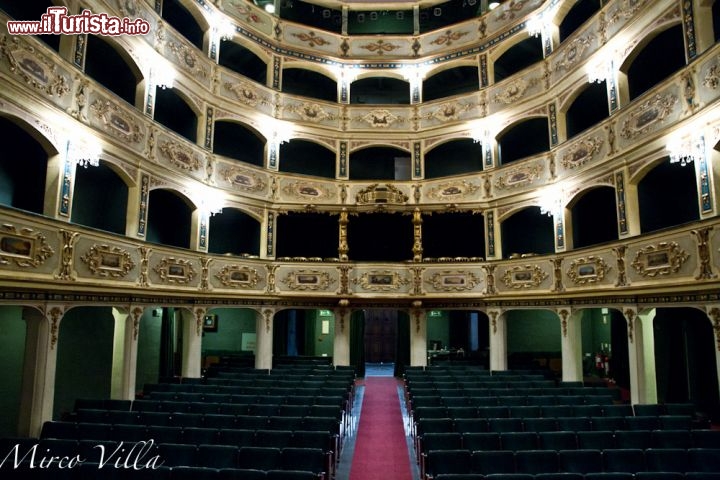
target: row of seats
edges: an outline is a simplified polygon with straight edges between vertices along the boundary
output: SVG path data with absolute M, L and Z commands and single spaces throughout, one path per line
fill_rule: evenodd
M 498 433 L 480 432 L 426 433 L 420 440 L 422 451 L 439 450 L 457 450 L 464 449 L 469 451 L 490 450 L 506 450 L 513 451 L 546 449 L 551 450 L 593 449 L 600 450 L 622 448 L 644 449 L 653 448 L 705 448 L 720 449 L 720 430 L 697 430 L 695 431 L 604 431 L 582 432 L 563 431 L 553 432 L 512 432 Z
M 187 402 L 201 402 L 213 404 L 222 403 L 265 404 L 273 404 L 278 405 L 287 403 L 288 397 L 284 395 L 260 395 L 248 394 L 208 393 L 164 392 L 155 391 L 146 395 L 141 399 L 135 400 L 135 404 L 141 404 L 147 400 L 161 400 Z M 348 398 L 348 392 L 343 389 L 296 389 L 291 395 L 300 397 L 304 404 L 310 400 L 311 404 L 334 405 L 343 405 Z
M 460 431 L 489 432 L 532 432 L 565 430 L 574 431 L 602 431 L 606 430 L 617 431 L 627 430 L 631 431 L 646 430 L 690 430 L 693 424 L 690 416 L 675 415 L 671 416 L 625 417 L 543 417 L 509 418 L 447 417 L 436 418 L 428 416 L 417 419 L 414 424 L 416 434 L 421 435 L 429 431 L 441 431 L 445 432 Z
M 264 387 L 252 385 L 247 386 L 239 385 L 211 385 L 175 384 L 155 384 L 151 386 L 146 386 L 143 396 L 157 392 L 168 392 L 187 393 L 210 394 L 246 395 L 267 396 L 286 396 L 295 392 L 301 395 L 318 395 L 341 394 L 345 395 L 353 390 L 352 383 L 334 385 L 312 386 L 266 386 Z
M 345 410 L 346 400 L 341 397 L 333 396 L 320 396 L 312 397 L 304 396 L 281 398 L 276 397 L 268 398 L 261 403 L 257 397 L 247 396 L 234 396 L 230 398 L 231 402 L 183 401 L 148 399 L 135 400 L 131 411 L 140 412 L 176 412 L 199 413 L 220 413 L 245 414 L 241 412 L 250 412 L 251 406 L 255 411 L 261 405 L 267 405 L 271 409 L 277 408 L 278 412 L 282 406 L 330 406 L 341 411 Z M 276 403 L 283 400 L 290 402 L 285 404 Z
M 720 480 L 720 473 L 702 472 L 690 472 L 686 474 L 674 472 L 641 472 L 634 474 L 625 472 L 607 473 L 592 473 L 584 474 L 563 472 L 565 473 L 521 474 L 491 474 L 487 475 L 477 474 L 441 474 L 435 477 L 434 480 Z
M 264 417 L 290 417 L 294 418 L 315 417 L 331 417 L 340 420 L 343 412 L 335 406 L 327 405 L 256 405 L 234 404 L 222 404 L 203 413 L 199 413 L 180 411 L 168 412 L 146 411 L 124 411 L 89 409 L 78 409 L 68 420 L 87 423 L 131 424 L 223 427 L 238 424 L 237 417 L 253 416 Z
M 336 438 L 339 434 L 339 428 L 337 422 L 334 418 L 322 417 L 307 417 L 303 418 L 281 417 L 272 417 L 277 421 L 269 422 L 243 423 L 240 419 L 234 424 L 229 424 L 223 427 L 180 426 L 170 426 L 94 423 L 80 423 L 60 421 L 46 422 L 42 427 L 41 438 L 48 438 L 82 440 L 86 439 L 95 440 L 136 441 L 152 439 L 166 443 L 184 443 L 195 444 L 204 443 L 236 445 L 238 440 L 235 436 L 240 432 L 263 430 L 287 431 L 291 432 L 300 431 L 320 432 Z M 284 421 L 290 418 L 295 421 Z
M 149 468 L 138 470 L 113 468 L 93 463 L 83 463 L 76 468 L 63 470 L 45 470 L 31 469 L 28 464 L 23 464 L 20 468 L 7 471 L 1 468 L 3 479 L 10 480 L 321 480 L 328 477 L 311 472 L 295 470 L 272 470 L 266 471 L 254 469 L 217 468 L 182 466 L 172 468 L 163 466 L 156 469 Z
M 501 473 L 519 473 L 532 474 L 566 472 L 582 474 L 604 472 L 622 472 L 634 474 L 640 472 L 720 472 L 720 449 L 694 449 L 607 449 L 603 451 L 592 449 L 554 451 L 550 450 L 502 451 L 432 450 L 426 454 L 425 472 L 431 477 L 441 474 L 449 474 L 478 473 L 483 475 Z
M 542 397 L 527 398 L 528 403 L 534 400 L 539 403 L 525 405 L 520 402 L 513 403 L 512 401 L 523 397 L 475 397 L 471 398 L 461 397 L 433 397 L 419 396 L 412 399 L 412 408 L 423 407 L 481 407 L 480 413 L 487 413 L 486 417 L 540 416 L 565 417 L 579 416 L 577 417 L 600 416 L 615 417 L 677 415 L 694 416 L 695 407 L 691 404 L 672 404 L 662 405 L 663 409 L 647 408 L 655 405 L 605 404 L 582 404 L 578 405 L 556 404 L 541 404 Z M 468 399 L 471 403 L 464 403 Z
M 557 398 L 568 397 L 569 403 L 577 403 L 576 399 L 593 396 L 609 397 L 615 401 L 620 401 L 620 392 L 616 389 L 607 389 L 595 387 L 587 387 L 581 390 L 577 388 L 570 388 L 550 387 L 546 388 L 524 387 L 504 387 L 500 388 L 478 387 L 434 387 L 426 388 L 422 387 L 408 388 L 407 398 L 411 399 L 418 396 L 461 397 L 483 397 L 490 398 L 495 397 L 516 403 L 527 404 L 527 397 L 553 397 Z M 548 404 L 559 403 L 555 401 Z M 513 400 L 510 398 L 518 398 Z

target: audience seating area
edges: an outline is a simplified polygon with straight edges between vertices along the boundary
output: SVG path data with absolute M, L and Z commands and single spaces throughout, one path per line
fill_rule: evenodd
M 61 421 L 45 422 L 39 439 L 3 439 L 1 451 L 10 451 L 18 442 L 22 453 L 38 443 L 37 453 L 50 451 L 53 455 L 74 457 L 79 454 L 85 461 L 79 468 L 52 471 L 52 477 L 87 479 L 104 478 L 235 479 L 327 480 L 333 477 L 348 425 L 354 391 L 355 375 L 352 369 L 337 369 L 332 366 L 299 362 L 279 365 L 271 371 L 218 365 L 209 368 L 202 379 L 168 379 L 164 382 L 146 385 L 135 401 L 77 399 L 74 412 Z M 143 452 L 142 465 L 157 455 L 162 467 L 155 469 L 98 468 L 102 450 L 96 445 L 103 445 L 106 457 L 119 446 L 127 452 Z M 50 478 L 47 473 L 29 469 L 29 455 L 23 466 L 11 472 L 4 468 L 3 472 L 20 478 Z
M 671 479 L 720 480 L 720 430 L 712 430 L 696 418 L 693 404 L 632 405 L 621 402 L 619 389 L 604 387 L 586 387 L 578 382 L 556 382 L 541 373 L 530 371 L 491 372 L 477 368 L 444 366 L 408 370 L 405 375 L 406 400 L 422 475 L 425 480 L 528 480 L 580 479 L 584 480 Z

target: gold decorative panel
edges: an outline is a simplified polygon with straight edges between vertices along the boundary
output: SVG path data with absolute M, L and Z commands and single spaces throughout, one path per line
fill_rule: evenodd
M 154 271 L 158 274 L 163 282 L 171 284 L 187 284 L 192 281 L 196 274 L 191 262 L 189 260 L 170 258 L 164 258 L 154 267 Z
M 431 285 L 435 290 L 447 292 L 458 292 L 472 290 L 480 283 L 480 278 L 472 272 L 454 271 L 447 270 L 432 274 L 425 282 Z
M 12 225 L 4 224 L 0 228 L 0 265 L 9 265 L 12 261 L 17 267 L 24 268 L 35 268 L 41 265 L 54 254 L 54 250 L 47 244 L 46 237 L 41 233 L 28 228 L 18 228 Z
M 126 276 L 136 265 L 133 261 L 129 252 L 119 247 L 111 247 L 107 245 L 94 245 L 79 259 L 87 265 L 91 273 L 100 277 L 121 278 Z
M 608 272 L 611 268 L 602 258 L 592 255 L 591 256 L 579 258 L 572 261 L 567 271 L 567 275 L 575 285 L 583 285 L 597 283 L 603 280 Z
M 110 101 L 102 99 L 96 99 L 90 106 L 90 110 L 99 121 L 103 130 L 113 136 L 127 142 L 138 143 L 144 140 L 144 136 L 138 123 L 131 115 L 124 111 L 116 104 Z
M 534 288 L 539 286 L 550 275 L 537 265 L 525 265 L 523 266 L 515 266 L 506 270 L 502 278 L 503 283 L 509 288 L 515 289 Z
M 256 192 L 264 190 L 267 184 L 258 174 L 249 170 L 237 167 L 229 167 L 222 169 L 221 174 L 222 178 L 233 186 L 245 191 Z
M 258 284 L 260 279 L 257 269 L 246 266 L 234 265 L 226 265 L 214 276 L 220 281 L 223 286 L 234 288 L 249 289 L 255 288 Z
M 633 139 L 648 132 L 655 127 L 657 123 L 663 123 L 665 119 L 669 116 L 678 101 L 677 96 L 670 94 L 661 95 L 656 94 L 635 108 L 624 122 L 621 132 L 621 136 L 628 139 Z
M 382 185 L 378 184 L 373 184 L 362 190 L 356 195 L 356 203 L 361 204 L 404 204 L 408 202 L 409 198 L 408 196 L 396 187 L 390 184 L 386 184 Z
M 435 200 L 452 200 L 461 199 L 474 194 L 480 189 L 480 186 L 467 180 L 459 180 L 453 181 L 445 182 L 434 187 L 428 192 L 428 198 Z
M 641 249 L 636 253 L 635 258 L 631 265 L 641 277 L 650 278 L 677 273 L 684 263 L 689 258 L 689 254 L 684 250 L 675 242 L 661 242 L 655 245 L 650 245 Z
M 333 198 L 335 197 L 335 192 L 330 192 L 326 186 L 308 181 L 294 181 L 282 186 L 282 192 L 286 195 L 294 199 L 307 200 L 313 200 Z
M 358 278 L 353 278 L 353 283 L 365 290 L 369 290 L 379 292 L 387 292 L 399 290 L 403 286 L 409 285 L 411 280 L 397 272 L 393 272 L 388 270 L 383 270 L 381 271 L 372 271 L 364 273 Z
M 34 47 L 17 37 L 10 37 L 3 35 L 0 39 L 0 52 L 7 59 L 11 72 L 20 77 L 26 84 L 50 96 L 62 97 L 70 91 L 70 81 L 63 75 L 59 73 L 56 65 L 49 59 L 38 51 Z
M 592 137 L 583 140 L 572 145 L 569 149 L 565 151 L 561 158 L 561 162 L 564 167 L 570 169 L 579 167 L 591 160 L 599 153 L 603 145 L 603 141 L 596 137 Z
M 160 145 L 160 151 L 164 157 L 168 159 L 171 164 L 184 170 L 195 171 L 200 168 L 201 162 L 197 155 L 184 145 L 176 142 L 162 142 Z
M 525 165 L 515 168 L 511 168 L 504 174 L 498 175 L 495 181 L 495 187 L 500 190 L 505 189 L 515 188 L 527 185 L 537 179 L 542 171 L 542 167 L 536 163 L 531 165 Z
M 296 291 L 325 291 L 332 285 L 336 283 L 335 279 L 330 277 L 330 273 L 317 270 L 297 270 L 289 273 L 280 281 L 291 290 Z

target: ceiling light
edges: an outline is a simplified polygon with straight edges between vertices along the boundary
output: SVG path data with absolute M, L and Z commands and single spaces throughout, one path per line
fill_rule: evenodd
M 490 2 L 488 6 L 489 9 L 492 10 L 500 6 L 500 2 Z
M 267 13 L 272 14 L 276 13 L 275 12 L 275 7 L 274 3 L 267 3 L 266 5 L 265 3 L 264 9 Z

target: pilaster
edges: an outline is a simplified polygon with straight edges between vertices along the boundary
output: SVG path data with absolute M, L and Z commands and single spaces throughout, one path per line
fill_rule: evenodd
M 582 311 L 572 311 L 572 307 L 565 306 L 555 310 L 560 319 L 561 329 L 562 373 L 562 381 L 583 381 L 582 355 Z
M 335 321 L 333 349 L 333 361 L 335 366 L 350 366 L 350 311 L 347 307 L 349 303 L 347 300 L 340 300 L 341 306 L 334 310 Z
M 202 332 L 204 316 L 207 312 L 206 308 L 196 307 L 192 310 L 185 308 L 179 310 L 182 322 L 182 329 L 183 335 L 181 376 L 191 378 L 200 378 L 202 365 Z
M 410 366 L 427 366 L 427 310 L 419 308 L 414 308 L 411 310 L 410 335 Z
M 255 359 L 255 369 L 272 369 L 273 351 L 273 331 L 275 310 L 267 307 L 256 313 L 256 333 L 257 345 Z
M 490 371 L 508 370 L 507 351 L 507 329 L 506 314 L 498 309 L 490 309 L 486 312 L 489 318 L 490 348 Z

